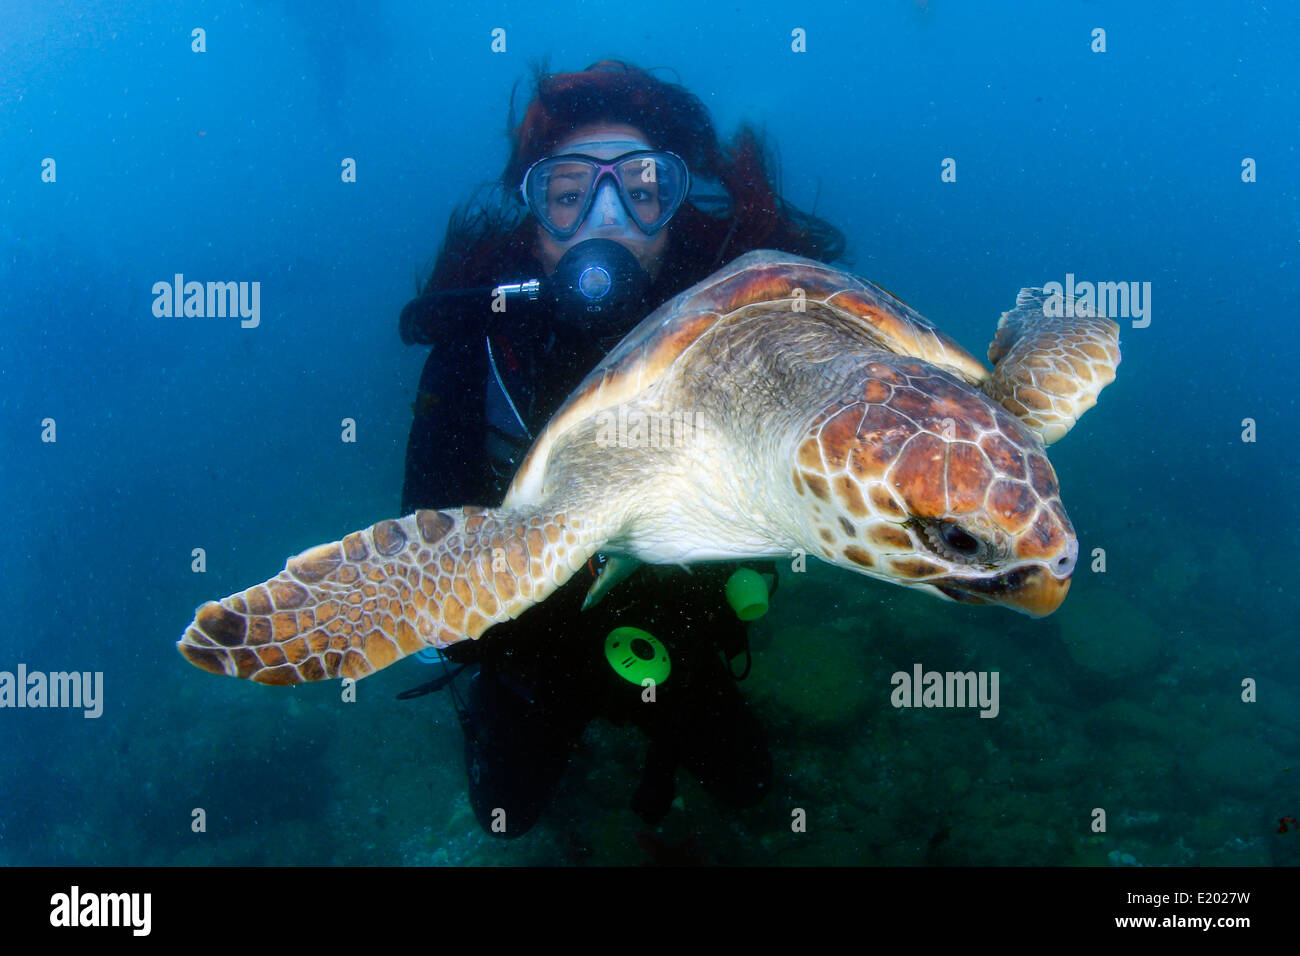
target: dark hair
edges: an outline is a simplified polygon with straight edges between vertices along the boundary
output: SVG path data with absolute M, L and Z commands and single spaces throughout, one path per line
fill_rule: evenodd
M 535 93 L 518 123 L 512 103 L 509 120 L 512 149 L 501 178 L 454 212 L 426 290 L 487 285 L 502 280 L 501 269 L 529 262 L 536 228 L 518 197 L 517 187 L 529 165 L 551 153 L 559 142 L 579 127 L 598 122 L 623 123 L 640 129 L 654 147 L 674 151 L 688 163 L 692 177 L 692 193 L 673 219 L 666 258 L 653 291 L 663 300 L 705 277 L 727 261 L 756 248 L 768 247 L 825 261 L 841 258 L 845 244 L 843 233 L 824 220 L 795 208 L 780 197 L 763 142 L 753 129 L 744 125 L 726 148 L 721 145 L 704 104 L 683 86 L 658 79 L 649 72 L 619 61 L 603 60 L 578 73 L 548 73 L 544 65 L 535 68 Z

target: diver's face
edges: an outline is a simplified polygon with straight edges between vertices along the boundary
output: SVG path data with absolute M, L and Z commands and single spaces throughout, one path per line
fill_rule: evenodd
M 570 248 L 588 239 L 603 238 L 615 241 L 629 249 L 652 280 L 657 277 L 667 245 L 670 224 L 652 236 L 645 236 L 628 214 L 614 184 L 607 177 L 599 186 L 590 211 L 581 228 L 570 239 L 559 241 L 538 224 L 535 252 L 547 275 L 553 273 L 560 259 Z M 612 159 L 635 150 L 653 148 L 643 134 L 633 126 L 600 123 L 581 127 L 557 145 L 552 154 L 578 153 L 604 160 Z

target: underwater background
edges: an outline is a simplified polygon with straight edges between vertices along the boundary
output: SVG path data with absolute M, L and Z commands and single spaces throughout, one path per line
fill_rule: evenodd
M 755 864 L 1285 865 L 1300 862 L 1300 835 L 1279 820 L 1300 815 L 1300 659 L 1294 577 L 1298 518 L 1296 266 L 1300 243 L 1296 8 L 1272 1 L 1140 5 L 1116 2 L 586 3 L 110 3 L 5 1 L 0 44 L 0 566 L 6 597 L 0 669 L 103 671 L 103 713 L 0 708 L 0 864 L 615 864 L 678 860 Z M 362 682 L 346 707 L 334 682 L 278 690 L 210 676 L 185 663 L 173 646 L 199 604 L 273 577 L 289 555 L 397 513 L 412 399 L 426 350 L 401 346 L 396 318 L 435 256 L 451 208 L 501 171 L 511 87 L 526 97 L 534 61 L 568 72 L 610 56 L 653 69 L 702 97 L 724 139 L 744 120 L 760 125 L 779 154 L 783 195 L 845 230 L 849 269 L 892 290 L 978 356 L 1021 287 L 1066 279 L 1152 283 L 1150 326 L 1121 321 L 1122 367 L 1096 407 L 1051 453 L 1082 556 L 1065 606 L 1046 620 L 949 603 L 822 565 L 784 576 L 770 613 L 752 628 L 753 669 L 741 688 L 767 729 L 777 772 L 774 790 L 752 810 L 726 810 L 680 770 L 678 807 L 653 831 L 628 808 L 646 746 L 635 728 L 591 723 L 552 805 L 532 832 L 508 843 L 484 835 L 468 807 L 461 733 L 449 695 L 394 699 L 433 671 L 412 657 Z M 890 674 L 925 669 L 998 671 L 1002 703 L 996 720 L 967 709 L 894 709 Z M 154 317 L 152 285 L 174 276 L 261 282 L 261 321 Z M 341 158 L 357 159 L 357 182 L 340 181 Z M 808 811 L 808 832 L 791 832 L 792 808 Z M 339 441 L 342 419 L 356 419 L 357 442 Z M 957 159 L 957 182 L 940 181 L 943 158 Z M 207 832 L 191 831 L 192 808 L 207 810 Z M 193 28 L 206 30 L 207 52 L 190 52 Z M 207 549 L 206 573 L 191 571 L 193 548 Z M 491 52 L 492 29 L 506 30 L 506 53 Z M 57 422 L 57 442 L 42 442 L 43 419 Z

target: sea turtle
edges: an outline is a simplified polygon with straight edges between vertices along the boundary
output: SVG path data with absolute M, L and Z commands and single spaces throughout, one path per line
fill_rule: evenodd
M 1043 447 L 1064 435 L 1112 379 L 1119 360 L 1118 325 L 1106 318 L 1077 314 L 1040 290 L 1021 290 L 1015 309 L 1002 315 L 989 355 L 993 373 L 908 306 L 884 290 L 827 265 L 779 252 L 755 250 L 672 299 L 645 319 L 583 380 L 532 446 L 500 506 L 417 511 L 304 551 L 269 581 L 200 608 L 178 645 L 183 656 L 202 669 L 273 684 L 367 675 L 413 652 L 473 638 L 546 598 L 599 551 L 629 561 L 671 564 L 809 554 L 840 567 L 968 603 L 1000 604 L 1037 616 L 1051 613 L 1066 595 L 1079 548 Z

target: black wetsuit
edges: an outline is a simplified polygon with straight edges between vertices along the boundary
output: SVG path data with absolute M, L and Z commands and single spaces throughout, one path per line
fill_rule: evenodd
M 644 774 L 631 805 L 650 824 L 666 815 L 674 795 L 674 774 L 679 765 L 691 771 L 717 799 L 738 807 L 755 804 L 770 786 L 772 767 L 760 725 L 748 709 L 718 649 L 733 655 L 745 647 L 745 628 L 725 602 L 724 583 L 736 565 L 705 565 L 689 571 L 643 566 L 589 611 L 579 610 L 599 559 L 546 600 L 515 619 L 495 626 L 479 640 L 458 643 L 445 651 L 451 661 L 480 665 L 459 678 L 467 705 L 462 713 L 471 802 L 481 826 L 498 836 L 515 837 L 527 831 L 546 807 L 577 739 L 593 716 L 634 723 L 651 739 Z M 402 513 L 427 508 L 498 504 L 523 453 L 563 400 L 620 336 L 602 341 L 566 329 L 538 309 L 522 320 L 506 316 L 437 317 L 437 328 L 409 338 L 435 342 L 422 374 L 408 443 Z M 650 704 L 642 700 L 642 689 L 615 674 L 603 655 L 605 636 L 616 626 L 639 626 L 659 638 L 670 651 L 673 668 Z M 528 262 L 514 275 L 502 274 L 501 282 L 530 278 Z

